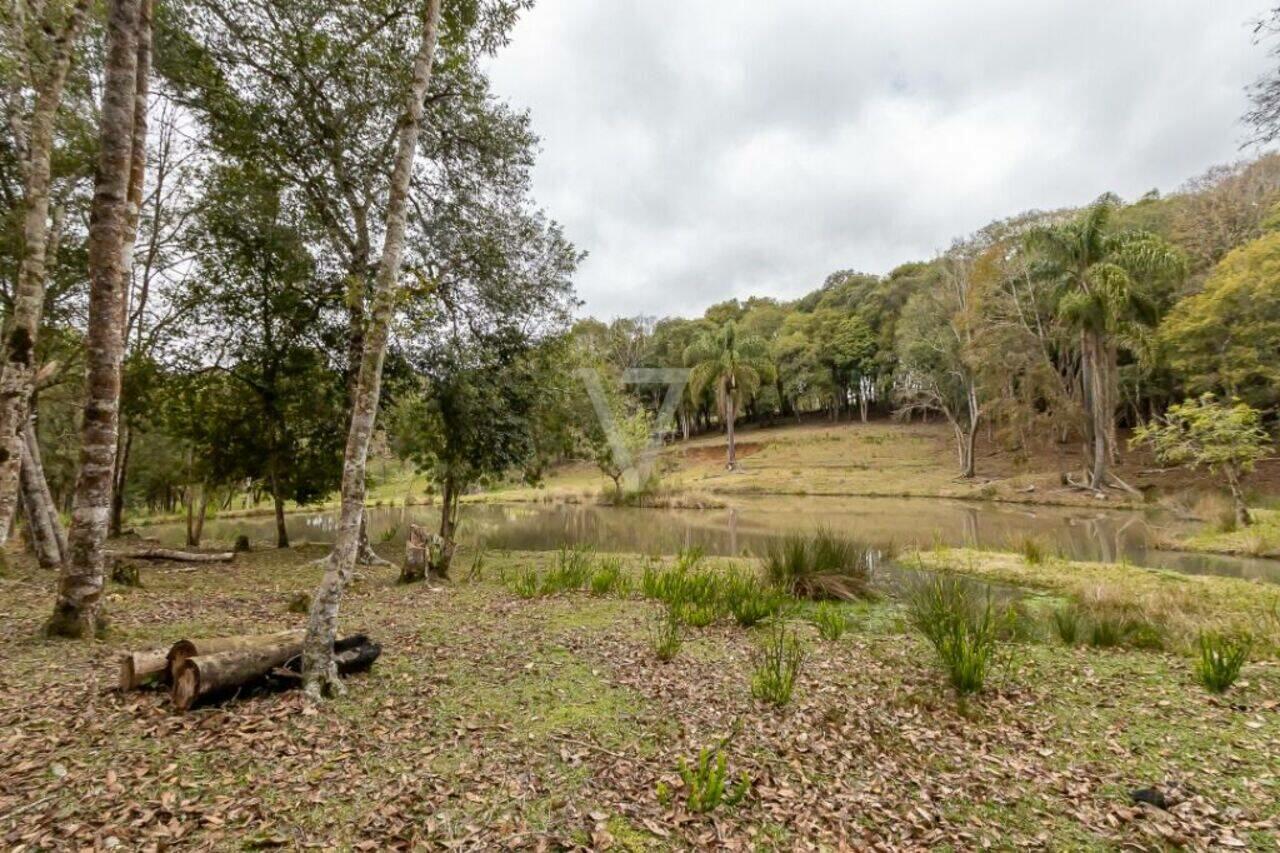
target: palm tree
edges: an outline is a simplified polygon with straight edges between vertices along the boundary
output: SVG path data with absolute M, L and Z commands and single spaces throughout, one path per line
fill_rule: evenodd
M 1117 348 L 1121 342 L 1141 336 L 1157 319 L 1157 304 L 1151 285 L 1155 280 L 1182 277 L 1187 263 L 1179 250 L 1155 234 L 1141 231 L 1112 232 L 1108 227 L 1120 200 L 1108 193 L 1074 220 L 1056 225 L 1031 229 L 1026 238 L 1028 247 L 1037 255 L 1036 275 L 1055 285 L 1058 315 L 1068 329 L 1079 336 L 1081 363 L 1081 400 L 1085 415 L 1086 457 L 1090 460 L 1089 487 L 1097 491 L 1105 487 L 1111 478 L 1108 468 L 1117 450 L 1115 419 L 1117 387 Z
M 774 367 L 767 359 L 767 346 L 762 339 L 752 336 L 740 336 L 734 323 L 730 321 L 717 331 L 705 332 L 684 351 L 685 364 L 692 368 L 689 380 L 689 390 L 695 398 L 709 388 L 714 388 L 718 411 L 726 426 L 728 443 L 727 454 L 727 469 L 736 469 L 735 421 L 744 399 L 756 393 L 763 382 L 773 381 Z

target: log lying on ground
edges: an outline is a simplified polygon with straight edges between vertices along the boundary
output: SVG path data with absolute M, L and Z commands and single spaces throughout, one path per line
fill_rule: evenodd
M 205 656 L 232 651 L 245 651 L 264 646 L 274 646 L 285 644 L 300 650 L 305 633 L 304 629 L 294 629 L 261 635 L 250 635 L 178 640 L 167 652 L 168 666 L 171 679 L 175 680 L 184 661 L 199 656 Z
M 260 643 L 182 659 L 173 676 L 172 700 L 177 710 L 185 712 L 200 701 L 258 683 L 267 683 L 270 678 L 287 674 L 290 681 L 296 681 L 301 669 L 302 632 L 297 632 L 300 638 L 283 637 L 274 642 Z M 380 654 L 382 648 L 362 634 L 335 643 L 335 660 L 339 673 L 344 674 L 368 669 Z
M 162 560 L 182 562 L 229 562 L 233 560 L 234 552 L 194 552 L 163 548 L 147 548 L 138 550 L 122 551 L 111 551 L 107 553 L 118 558 L 152 560 Z
M 168 660 L 168 649 L 161 648 L 149 650 L 123 653 L 120 660 L 119 688 L 124 691 L 133 690 L 148 684 L 168 684 L 170 670 Z

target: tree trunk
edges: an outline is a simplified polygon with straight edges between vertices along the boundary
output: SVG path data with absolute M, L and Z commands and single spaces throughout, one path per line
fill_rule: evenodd
M 199 500 L 194 522 L 194 526 L 192 534 L 188 543 L 190 547 L 198 547 L 201 541 L 204 523 L 206 518 L 208 502 L 208 489 L 205 483 L 201 483 L 199 487 Z
M 69 537 L 69 557 L 63 567 L 54 612 L 47 627 L 49 634 L 72 637 L 92 636 L 99 631 L 104 565 L 103 545 L 109 521 L 120 400 L 124 291 L 121 254 L 128 218 L 128 191 L 133 158 L 146 155 L 133 149 L 135 93 L 148 74 L 150 54 L 150 0 L 112 0 L 108 5 L 108 40 L 101 122 L 101 144 L 89 232 L 88 261 L 90 284 L 85 407 L 81 430 L 80 467 L 76 486 Z
M 22 214 L 22 239 L 17 283 L 13 297 L 12 312 L 6 327 L 0 371 L 0 548 L 8 541 L 18 500 L 22 450 L 22 431 L 27 420 L 35 373 L 35 350 L 45 297 L 51 167 L 55 124 L 78 36 L 86 20 L 89 0 L 77 0 L 61 30 L 50 43 L 45 77 L 39 83 L 27 132 L 26 158 L 22 165 L 23 181 Z
M 1106 486 L 1109 466 L 1111 459 L 1110 438 L 1112 431 L 1107 410 L 1107 398 L 1103 346 L 1098 334 L 1087 330 L 1083 335 L 1083 349 L 1084 353 L 1082 374 L 1086 385 L 1085 401 L 1088 409 L 1089 433 L 1091 440 L 1091 458 L 1090 489 L 1101 490 Z
M 21 484 L 27 521 L 38 562 L 42 568 L 51 569 L 60 567 L 65 557 L 66 539 L 39 462 L 38 447 L 33 455 L 29 439 L 31 431 L 29 422 L 21 448 Z
M 121 431 L 122 439 L 119 443 L 119 454 L 113 478 L 113 491 L 109 535 L 113 537 L 121 536 L 122 529 L 122 523 L 128 467 L 133 439 L 133 431 L 127 423 L 122 424 Z
M 290 546 L 286 522 L 284 502 L 283 498 L 273 488 L 272 499 L 273 497 L 275 523 L 276 527 L 276 547 L 281 550 Z
M 339 603 L 355 566 L 365 490 L 365 470 L 369 443 L 377 412 L 388 331 L 402 263 L 407 213 L 407 196 L 438 35 L 441 0 L 428 0 L 420 46 L 414 62 L 413 81 L 397 133 L 397 146 L 390 183 L 383 248 L 374 287 L 372 313 L 367 324 L 345 454 L 341 493 L 342 505 L 335 544 L 326 562 L 325 574 L 314 597 L 308 623 L 303 662 L 304 689 L 312 699 L 343 691 L 333 659 Z
M 973 479 L 976 475 L 976 439 L 978 431 L 978 423 L 972 421 L 961 437 L 961 476 L 966 479 Z
M 725 409 L 726 413 L 727 455 L 727 469 L 736 470 L 735 424 L 736 418 L 736 409 L 734 396 L 731 391 L 727 396 Z
M 432 548 L 428 569 L 430 574 L 434 574 L 442 578 L 447 578 L 456 544 L 454 539 L 456 529 L 459 498 L 459 487 L 452 477 L 445 477 L 438 551 Z
M 1241 527 L 1251 526 L 1253 520 L 1248 508 L 1246 499 L 1240 478 L 1237 472 L 1228 467 L 1226 473 L 1237 525 Z

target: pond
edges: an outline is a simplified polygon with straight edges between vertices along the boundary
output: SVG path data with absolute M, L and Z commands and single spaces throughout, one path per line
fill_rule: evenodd
M 1015 549 L 1023 537 L 1031 537 L 1065 557 L 1078 560 L 1122 561 L 1185 572 L 1234 576 L 1280 583 L 1280 561 L 1159 551 L 1151 547 L 1153 531 L 1169 523 L 1161 514 L 927 499 L 879 498 L 760 497 L 735 499 L 733 508 L 698 510 L 635 509 L 573 504 L 463 504 L 460 540 L 494 549 L 549 550 L 568 544 L 588 546 L 603 551 L 669 554 L 694 545 L 713 555 L 761 554 L 768 540 L 792 532 L 825 527 L 878 548 L 908 548 L 940 545 Z M 369 508 L 369 525 L 371 540 L 402 545 L 410 522 L 437 528 L 439 508 L 430 506 Z M 208 520 L 204 532 L 208 539 L 229 542 L 243 532 L 256 542 L 274 540 L 274 520 L 270 515 Z M 332 542 L 336 525 L 336 511 L 287 515 L 288 532 L 293 541 Z M 172 545 L 182 545 L 184 526 L 171 524 L 146 528 L 146 534 Z

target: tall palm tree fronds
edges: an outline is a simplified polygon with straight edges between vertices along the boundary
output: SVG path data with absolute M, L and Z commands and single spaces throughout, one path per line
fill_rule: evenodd
M 1142 231 L 1112 231 L 1111 224 L 1120 201 L 1113 195 L 1105 195 L 1072 221 L 1029 230 L 1025 238 L 1028 249 L 1037 257 L 1032 269 L 1034 276 L 1054 284 L 1058 315 L 1067 326 L 1079 334 L 1082 365 L 1081 399 L 1086 412 L 1086 449 L 1091 461 L 1089 487 L 1102 489 L 1111 478 L 1107 467 L 1116 451 L 1115 418 L 1118 344 L 1141 340 L 1158 319 L 1162 303 L 1159 284 L 1182 278 L 1188 265 L 1182 252 L 1155 234 Z
M 763 383 L 774 381 L 774 368 L 767 355 L 768 349 L 766 343 L 758 337 L 740 334 L 731 320 L 717 331 L 704 333 L 685 350 L 684 357 L 686 365 L 692 368 L 689 380 L 689 390 L 696 398 L 710 388 L 714 390 L 718 410 L 726 425 L 728 440 L 727 468 L 736 468 L 734 429 L 736 418 L 744 400 L 757 392 Z

